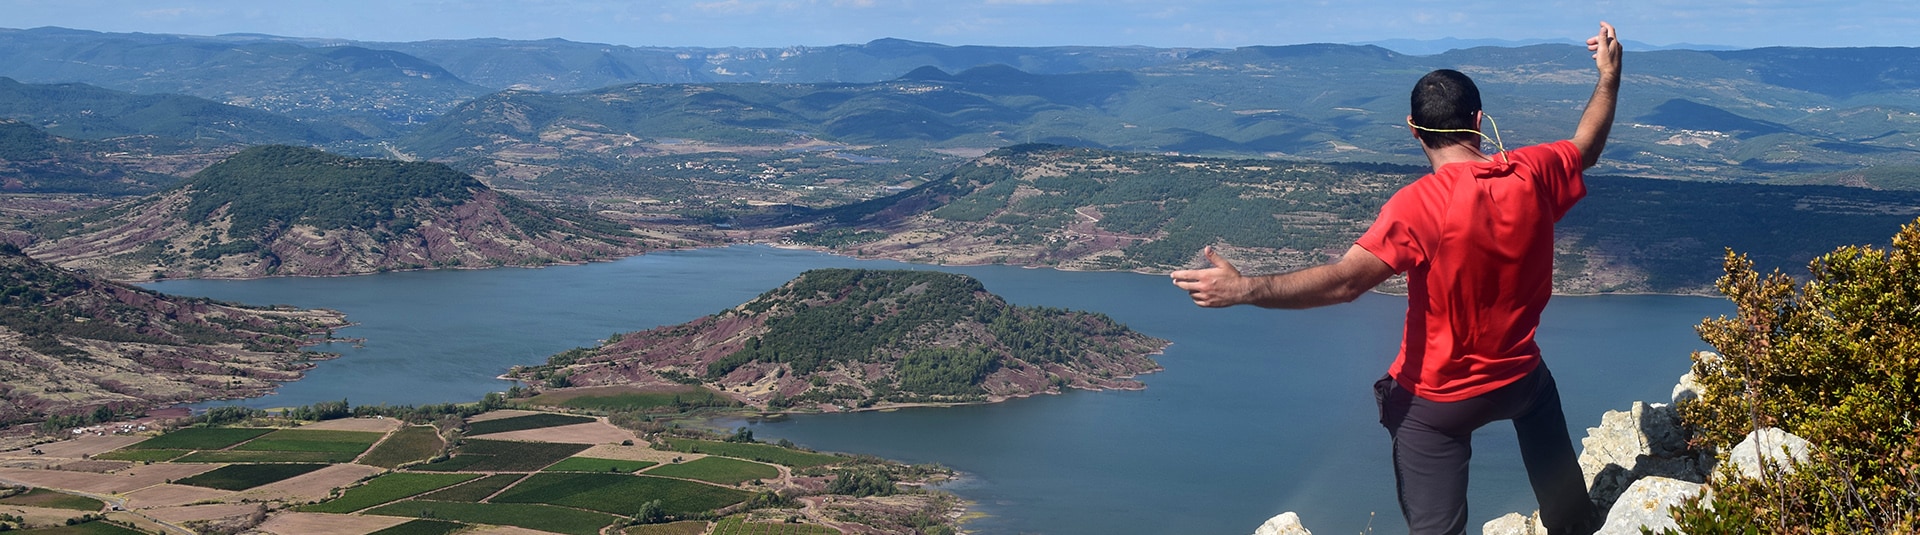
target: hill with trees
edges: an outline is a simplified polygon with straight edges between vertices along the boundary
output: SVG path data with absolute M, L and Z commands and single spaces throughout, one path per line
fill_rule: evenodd
M 792 240 L 852 254 L 937 263 L 1047 265 L 1069 268 L 1163 271 L 1191 266 L 1202 247 L 1215 245 L 1244 268 L 1256 271 L 1295 269 L 1324 262 L 1343 252 L 1368 226 L 1389 195 L 1427 170 L 1411 166 L 1161 156 L 1049 145 L 1024 145 L 998 150 L 915 188 L 875 200 L 816 212 L 821 223 L 790 235 Z M 1780 186 L 1589 176 L 1589 196 L 1562 220 L 1558 230 L 1556 289 L 1562 292 L 1709 292 L 1721 269 L 1713 260 L 1726 246 L 1745 251 L 1764 267 L 1792 267 L 1840 244 L 1879 240 L 1920 212 L 1920 193 L 1828 186 Z
M 127 143 L 79 141 L 55 136 L 34 125 L 0 118 L 0 193 L 49 193 L 134 194 L 151 193 L 179 181 L 176 177 L 152 171 L 124 156 Z
M 180 277 L 251 277 L 285 275 L 335 275 L 406 269 L 540 265 L 614 258 L 640 252 L 650 245 L 625 226 L 588 214 L 545 208 L 494 191 L 469 176 L 439 164 L 351 158 L 294 146 L 262 146 L 248 149 L 202 171 L 177 188 L 147 197 L 33 226 L 41 241 L 28 247 L 30 254 L 56 264 L 125 279 Z
M 810 271 L 735 308 L 680 325 L 618 335 L 599 347 L 575 349 L 553 356 L 547 365 L 514 369 L 509 376 L 543 387 L 689 383 L 709 385 L 744 403 L 768 409 L 843 410 L 886 403 L 995 401 L 1070 388 L 1131 389 L 1144 387 L 1130 377 L 1160 369 L 1149 357 L 1168 343 L 1137 333 L 1101 314 L 1037 307 L 1016 307 L 987 292 L 977 280 L 961 275 L 937 272 L 821 269 Z
M 347 325 L 339 312 L 256 308 L 198 298 L 174 297 L 62 269 L 29 258 L 11 245 L 0 244 L 0 427 L 46 420 L 62 427 L 105 421 L 153 407 L 207 400 L 257 396 L 271 391 L 277 383 L 298 379 L 319 355 L 299 349 L 310 338 Z

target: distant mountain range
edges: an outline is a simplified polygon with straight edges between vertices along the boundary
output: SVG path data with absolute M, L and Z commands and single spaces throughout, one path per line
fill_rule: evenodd
M 953 46 L 889 39 L 854 45 L 780 48 L 648 48 L 572 42 L 485 39 L 387 43 L 245 35 L 211 37 L 112 33 L 42 28 L 0 31 L 0 74 L 29 84 L 84 83 L 117 91 L 184 94 L 301 119 L 299 124 L 274 124 L 262 118 L 215 119 L 232 110 L 175 103 L 194 128 L 178 125 L 169 136 L 232 136 L 257 128 L 249 143 L 306 143 L 361 156 L 385 155 L 384 143 L 434 159 L 482 157 L 517 160 L 536 153 L 542 161 L 607 158 L 578 142 L 582 136 L 639 141 L 684 139 L 757 145 L 795 135 L 832 142 L 985 149 L 1025 142 L 1054 142 L 1139 151 L 1418 163 L 1401 123 L 1406 88 L 1420 72 L 1447 66 L 1476 75 L 1488 97 L 1489 110 L 1515 144 L 1568 136 L 1592 78 L 1590 60 L 1579 45 L 1476 46 L 1413 56 L 1381 47 L 1329 44 L 1208 49 Z M 1635 51 L 1628 55 L 1628 82 L 1606 172 L 1701 180 L 1754 180 L 1920 163 L 1920 50 L 1908 48 Z M 71 138 L 105 119 L 22 110 L 0 112 Z M 118 103 L 87 108 L 125 124 L 136 111 Z M 26 104 L 62 101 L 58 96 L 8 96 Z M 1445 46 L 1486 44 L 1481 41 L 1440 41 Z M 237 121 L 254 127 L 209 127 Z

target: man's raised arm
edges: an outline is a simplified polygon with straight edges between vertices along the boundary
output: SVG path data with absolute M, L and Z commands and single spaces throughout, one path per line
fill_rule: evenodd
M 1587 40 L 1587 47 L 1592 51 L 1599 73 L 1599 79 L 1574 135 L 1571 141 L 1579 150 L 1583 158 L 1583 169 L 1592 167 L 1597 163 L 1613 124 L 1621 75 L 1622 46 L 1617 38 L 1614 27 L 1603 21 L 1598 34 Z

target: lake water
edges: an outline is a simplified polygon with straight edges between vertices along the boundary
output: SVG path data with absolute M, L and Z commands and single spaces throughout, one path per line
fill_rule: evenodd
M 162 292 L 253 303 L 341 309 L 357 325 L 337 334 L 367 339 L 362 348 L 337 343 L 320 349 L 343 354 L 269 396 L 235 402 L 252 407 L 284 407 L 345 398 L 355 404 L 416 404 L 469 401 L 511 385 L 494 377 L 513 365 L 541 363 L 546 356 L 572 347 L 593 345 L 610 334 L 680 323 L 739 304 L 811 268 L 834 267 L 937 269 L 971 275 L 1014 304 L 1063 307 L 1103 312 L 1139 331 L 1175 342 L 1158 360 L 1167 370 L 1142 377 L 1149 387 L 1143 391 L 1066 393 L 988 405 L 797 417 L 775 422 L 722 421 L 719 425 L 750 425 L 761 440 L 784 438 L 818 449 L 873 454 L 906 461 L 939 463 L 964 472 L 965 479 L 948 487 L 988 516 L 968 525 L 980 533 L 1244 534 L 1277 512 L 1298 511 L 1315 533 L 1404 533 L 1394 497 L 1387 436 L 1378 423 L 1369 385 L 1384 372 L 1397 346 L 1405 298 L 1370 294 L 1349 305 L 1312 310 L 1198 309 L 1163 276 L 1122 273 L 1085 273 L 997 266 L 944 267 L 861 260 L 757 245 L 657 253 L 606 263 L 538 269 L 414 272 L 335 278 L 289 278 L 246 281 L 179 280 L 145 285 Z M 1691 329 L 1701 318 L 1731 313 L 1725 300 L 1666 296 L 1557 297 L 1544 316 L 1539 340 L 1558 379 L 1575 441 L 1607 411 L 1627 408 L 1633 400 L 1664 401 L 1693 350 L 1706 349 Z M 1472 486 L 1473 526 L 1507 512 L 1534 510 L 1510 427 L 1498 422 L 1477 434 Z

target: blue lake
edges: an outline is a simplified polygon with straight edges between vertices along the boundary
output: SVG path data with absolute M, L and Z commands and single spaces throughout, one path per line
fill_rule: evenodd
M 366 339 L 363 348 L 340 344 L 318 348 L 342 354 L 270 396 L 233 402 L 252 407 L 284 407 L 345 398 L 355 404 L 417 404 L 470 401 L 511 385 L 494 377 L 512 366 L 544 362 L 545 356 L 619 333 L 688 321 L 736 305 L 815 267 L 936 269 L 972 275 L 1010 302 L 1104 312 L 1137 330 L 1175 342 L 1158 360 L 1167 370 L 1143 377 L 1147 390 L 1067 393 L 988 405 L 797 417 L 773 422 L 722 421 L 719 425 L 749 425 L 762 440 L 785 438 L 816 449 L 866 453 L 912 462 L 935 462 L 960 470 L 966 478 L 948 487 L 988 516 L 967 525 L 981 533 L 1118 534 L 1247 533 L 1274 513 L 1297 510 L 1316 533 L 1404 533 L 1393 494 L 1386 433 L 1379 426 L 1369 386 L 1384 372 L 1398 345 L 1405 298 L 1371 294 L 1351 304 L 1315 310 L 1198 309 L 1162 275 L 1088 273 L 996 266 L 950 267 L 861 260 L 760 245 L 657 253 L 606 263 L 538 269 L 414 272 L 335 278 L 290 278 L 244 281 L 180 280 L 144 285 L 163 292 L 254 303 L 340 309 L 357 325 L 337 334 Z M 1667 296 L 1557 297 L 1546 313 L 1538 338 L 1560 383 L 1574 441 L 1607 410 L 1625 409 L 1634 400 L 1664 401 L 1692 351 L 1706 349 L 1692 331 L 1700 319 L 1732 312 L 1725 300 Z M 1509 426 L 1495 424 L 1477 434 L 1472 489 L 1473 524 L 1534 507 Z

